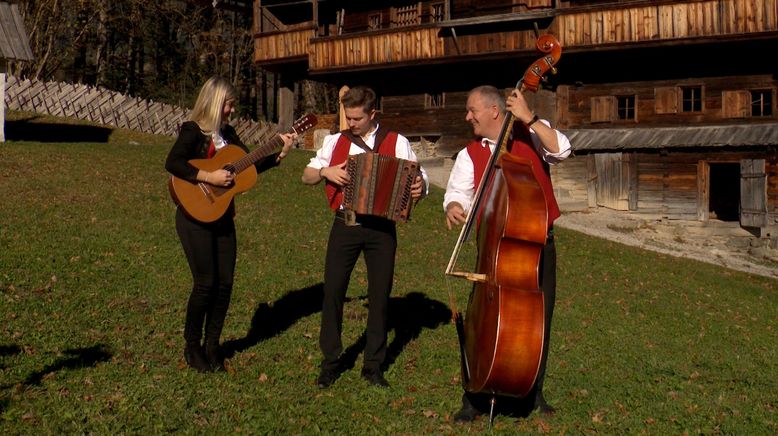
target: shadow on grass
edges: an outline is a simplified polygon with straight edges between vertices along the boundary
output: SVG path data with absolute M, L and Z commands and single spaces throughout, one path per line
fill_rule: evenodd
M 13 355 L 21 353 L 21 348 L 17 345 L 0 345 L 0 357 L 10 356 Z M 0 363 L 0 370 L 7 368 L 4 363 Z
M 104 344 L 99 344 L 91 347 L 65 350 L 64 352 L 65 356 L 58 359 L 52 364 L 45 367 L 41 370 L 30 375 L 23 383 L 28 386 L 39 385 L 42 379 L 48 374 L 64 369 L 74 369 L 91 367 L 96 366 L 96 363 L 109 361 L 112 355 Z
M 5 124 L 5 134 L 6 140 L 19 141 L 32 141 L 50 143 L 55 142 L 88 142 L 107 143 L 112 132 L 111 128 L 87 125 L 78 125 L 60 124 L 40 122 L 31 122 L 39 117 L 27 117 L 29 118 L 14 120 L 8 120 Z
M 323 283 L 312 286 L 289 292 L 272 304 L 263 303 L 258 306 L 252 318 L 251 326 L 245 337 L 226 341 L 221 345 L 225 358 L 229 358 L 285 331 L 299 320 L 322 310 Z M 401 297 L 389 298 L 389 331 L 394 331 L 394 337 L 387 349 L 387 354 L 383 367 L 385 369 L 392 365 L 408 344 L 419 336 L 424 328 L 433 329 L 451 320 L 451 313 L 448 307 L 439 301 L 430 299 L 424 294 L 419 292 L 413 292 Z M 341 357 L 341 368 L 345 370 L 353 368 L 357 358 L 363 351 L 366 344 L 366 337 L 364 332 L 357 341 L 346 349 Z
M 232 358 L 236 352 L 241 352 L 281 333 L 293 325 L 302 318 L 321 311 L 323 294 L 323 284 L 320 283 L 309 287 L 289 292 L 272 304 L 263 303 L 258 306 L 252 318 L 251 326 L 245 337 L 227 341 L 222 344 L 222 348 L 225 358 Z
M 75 369 L 93 367 L 98 364 L 96 363 L 109 361 L 112 355 L 108 349 L 104 344 L 99 344 L 94 346 L 86 348 L 69 349 L 64 351 L 65 356 L 59 358 L 52 364 L 46 366 L 42 369 L 31 374 L 21 383 L 24 386 L 35 386 L 39 385 L 46 375 L 56 372 L 63 369 Z M 15 354 L 14 349 L 18 353 L 19 347 L 15 346 L 6 347 L 4 345 L 0 350 L 3 356 L 10 352 Z M 0 415 L 5 410 L 9 403 L 8 399 L 4 399 L 0 404 Z M 6 389 L 15 385 L 5 385 L 0 388 Z
M 406 346 L 420 335 L 423 329 L 434 329 L 450 321 L 451 317 L 451 312 L 447 305 L 439 301 L 428 298 L 423 292 L 412 292 L 402 297 L 390 297 L 388 312 L 389 312 L 388 331 L 394 331 L 394 337 L 387 347 L 387 354 L 381 369 L 386 370 L 395 362 Z M 344 351 L 341 357 L 341 366 L 344 371 L 353 368 L 360 353 L 364 350 L 366 343 L 366 336 L 364 332 L 358 340 Z

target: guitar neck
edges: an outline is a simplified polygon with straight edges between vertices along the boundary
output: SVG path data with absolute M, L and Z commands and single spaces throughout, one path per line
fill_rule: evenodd
M 277 134 L 266 143 L 256 148 L 234 163 L 233 164 L 236 173 L 239 173 L 254 164 L 261 159 L 270 155 L 279 148 L 283 147 L 283 141 L 280 136 Z

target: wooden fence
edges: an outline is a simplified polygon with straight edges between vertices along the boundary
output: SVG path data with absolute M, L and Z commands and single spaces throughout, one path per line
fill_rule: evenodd
M 189 118 L 190 109 L 133 97 L 101 88 L 78 84 L 69 84 L 58 82 L 47 82 L 26 79 L 22 80 L 8 75 L 5 93 L 5 104 L 8 109 L 40 113 L 56 116 L 80 119 L 121 128 L 159 135 L 176 136 L 180 125 Z M 231 122 L 242 140 L 248 144 L 263 144 L 278 131 L 275 124 L 244 119 L 238 119 Z

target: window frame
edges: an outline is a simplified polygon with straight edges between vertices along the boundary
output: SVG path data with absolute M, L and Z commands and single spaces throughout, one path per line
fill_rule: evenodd
M 774 89 L 770 88 L 757 88 L 753 89 L 749 89 L 750 99 L 750 117 L 759 118 L 763 118 L 772 117 L 774 113 L 773 109 L 774 101 Z M 762 101 L 766 95 L 769 100 L 766 104 L 762 103 L 759 107 L 761 108 L 760 113 L 756 114 L 755 111 L 755 100 L 754 102 L 755 93 L 760 93 Z
M 616 116 L 614 121 L 625 122 L 638 122 L 638 115 L 637 108 L 638 98 L 636 94 L 623 94 L 621 95 L 615 95 L 616 103 Z M 627 102 L 626 108 L 622 104 L 623 100 Z M 626 112 L 626 116 L 622 117 L 622 112 Z M 628 105 L 631 101 L 631 106 Z M 629 115 L 631 110 L 631 117 Z
M 679 87 L 680 89 L 680 106 L 679 104 L 680 113 L 685 114 L 694 114 L 703 113 L 705 110 L 704 100 L 705 102 L 705 92 L 704 85 L 683 85 Z M 691 95 L 687 98 L 687 92 L 691 90 Z M 689 107 L 687 110 L 687 103 Z

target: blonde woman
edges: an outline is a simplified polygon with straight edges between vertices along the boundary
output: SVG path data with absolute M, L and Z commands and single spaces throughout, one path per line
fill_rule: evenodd
M 176 229 L 192 274 L 193 284 L 187 307 L 184 331 L 185 346 L 184 355 L 187 365 L 200 372 L 224 371 L 224 358 L 219 349 L 219 341 L 230 302 L 236 259 L 237 247 L 234 220 L 234 204 L 230 204 L 229 208 L 223 216 L 214 222 L 203 223 L 188 217 L 179 205 L 176 214 Z M 192 159 L 210 158 L 228 144 L 238 146 L 248 152 L 248 148 L 242 143 L 233 127 L 228 124 L 231 115 L 235 110 L 237 91 L 226 79 L 214 76 L 202 86 L 189 121 L 182 124 L 178 137 L 167 157 L 165 169 L 176 177 L 193 182 L 204 182 L 218 186 L 228 186 L 236 175 L 222 168 L 211 172 L 198 169 L 188 162 Z M 278 165 L 290 150 L 295 134 L 282 134 L 284 145 L 280 152 L 262 159 L 256 163 L 257 171 L 261 172 Z

